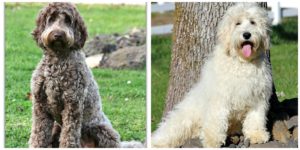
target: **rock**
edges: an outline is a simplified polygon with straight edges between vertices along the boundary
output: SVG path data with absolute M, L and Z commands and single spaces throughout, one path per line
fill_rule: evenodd
M 298 127 L 295 127 L 293 130 L 292 134 L 292 138 L 294 141 L 298 141 Z
M 252 144 L 251 143 L 250 148 L 281 148 L 285 147 L 284 144 L 280 143 L 276 141 L 270 141 L 270 142 L 262 144 Z
M 273 139 L 278 141 L 282 143 L 287 143 L 289 138 L 290 138 L 290 134 L 286 124 L 286 121 L 277 120 L 273 125 L 272 131 Z
M 230 143 L 229 148 L 235 148 L 238 147 L 234 144 L 231 144 Z
M 183 148 L 199 148 L 203 147 L 199 139 L 200 138 L 193 138 L 195 139 L 191 139 L 186 142 L 182 147 Z
M 249 147 L 250 145 L 250 140 L 249 139 L 245 139 L 247 140 L 243 140 L 245 141 L 243 142 L 245 147 Z
M 244 136 L 240 136 L 239 142 L 237 147 L 240 148 L 245 147 L 244 144 Z
M 83 49 L 83 51 L 87 57 L 103 53 L 110 53 L 117 50 L 117 46 L 116 41 L 117 36 L 116 34 L 114 35 L 98 35 L 96 36 L 91 40 L 86 43 Z
M 230 137 L 230 139 L 231 143 L 237 145 L 239 143 L 240 139 L 238 136 L 234 136 Z
M 87 65 L 88 65 L 89 68 L 94 68 L 99 66 L 100 64 L 101 59 L 102 61 L 103 55 L 104 54 L 98 54 L 96 55 L 90 56 L 85 59 L 87 60 L 85 60 Z
M 116 69 L 129 68 L 131 69 L 142 68 L 145 66 L 146 58 L 146 47 L 144 46 L 143 50 L 140 51 L 136 50 L 146 43 L 146 32 L 142 29 L 138 29 L 134 28 L 129 32 L 123 35 L 116 34 L 108 35 L 97 35 L 91 40 L 86 43 L 83 49 L 84 54 L 85 53 L 87 65 L 91 68 L 94 68 L 99 66 L 103 67 Z M 115 52 L 121 50 L 123 52 Z
M 116 33 L 111 35 L 98 35 L 96 36 L 92 39 L 87 42 L 86 43 L 83 49 L 83 51 L 87 57 L 94 55 L 96 55 L 102 53 L 111 53 L 119 49 L 120 49 L 133 46 L 140 46 L 145 44 L 146 42 L 146 33 L 144 29 L 138 29 L 134 28 L 129 32 L 122 35 Z
M 244 135 L 240 136 L 240 143 L 244 142 L 244 136 L 242 136 Z
M 298 147 L 298 141 L 295 141 L 291 139 L 291 141 L 290 139 L 285 147 L 296 148 Z
M 289 129 L 290 129 L 296 126 L 298 126 L 298 116 L 294 116 L 292 117 L 286 122 L 288 130 Z
M 146 45 L 141 45 L 143 46 L 137 46 L 127 47 L 114 52 L 110 54 L 100 62 L 100 67 L 106 68 L 121 69 L 127 68 L 128 69 L 140 69 L 145 67 L 146 59 Z
M 135 28 L 133 29 L 129 32 L 124 35 L 117 38 L 116 39 L 117 49 L 133 46 L 137 46 L 144 45 L 146 42 L 146 33 L 144 29 L 139 29 Z

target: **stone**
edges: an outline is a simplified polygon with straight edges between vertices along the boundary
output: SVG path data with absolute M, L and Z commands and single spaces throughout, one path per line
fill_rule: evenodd
M 291 117 L 288 121 L 287 119 L 286 125 L 287 123 L 287 128 L 290 129 L 296 126 L 298 126 L 298 116 L 295 116 Z
M 133 46 L 124 48 L 114 52 L 110 54 L 106 57 L 100 62 L 100 67 L 103 68 L 122 69 L 140 69 L 145 68 L 146 60 L 146 45 L 141 45 L 143 46 Z
M 244 145 L 245 147 L 249 147 L 250 145 L 250 141 L 251 140 L 248 139 L 244 140 Z
M 295 127 L 293 130 L 292 134 L 292 138 L 294 141 L 298 141 L 298 127 Z
M 230 143 L 229 148 L 235 148 L 238 147 L 234 144 L 231 144 Z
M 287 143 L 289 138 L 290 138 L 290 134 L 286 124 L 286 121 L 278 120 L 273 124 L 272 133 L 273 139 L 278 141 L 282 143 Z
M 234 136 L 230 137 L 230 139 L 231 143 L 237 145 L 239 143 L 240 139 L 238 136 Z
M 291 139 L 291 141 L 290 139 L 285 147 L 296 148 L 298 147 L 298 141 L 295 141 Z
M 186 142 L 185 143 L 182 147 L 183 148 L 199 148 L 203 147 L 201 143 L 199 138 L 195 138 L 191 139 Z
M 117 48 L 116 39 L 118 35 L 114 34 L 116 35 L 98 35 L 96 36 L 92 39 L 87 42 L 86 43 L 83 49 L 83 51 L 87 57 L 103 53 L 110 53 L 117 50 Z
M 84 45 L 83 51 L 87 57 L 103 53 L 111 53 L 120 49 L 133 46 L 140 46 L 145 44 L 146 42 L 146 33 L 144 29 L 139 29 L 135 28 L 130 31 L 126 33 L 123 35 L 121 35 L 117 33 L 109 35 L 106 34 L 102 35 L 98 35 L 96 36 L 92 39 L 86 42 L 85 47 Z
M 285 145 L 276 141 L 269 141 L 271 142 L 260 144 L 252 144 L 251 143 L 250 148 L 281 148 L 285 147 Z
M 104 54 L 99 54 L 91 56 L 90 56 L 85 59 L 86 63 L 89 68 L 95 68 L 99 66 L 100 64 L 101 59 L 102 61 L 103 55 Z
M 244 146 L 245 148 L 244 143 L 244 136 L 240 136 L 239 138 L 239 142 L 237 147 L 242 148 Z

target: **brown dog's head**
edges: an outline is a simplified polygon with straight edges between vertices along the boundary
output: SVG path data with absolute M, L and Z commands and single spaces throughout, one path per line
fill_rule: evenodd
M 83 47 L 87 37 L 87 32 L 82 18 L 79 14 L 76 8 L 73 4 L 67 3 L 62 3 L 54 2 L 56 3 L 51 3 L 46 7 L 41 10 L 37 18 L 36 23 L 36 27 L 32 34 L 34 38 L 39 46 L 46 50 L 51 50 L 57 52 L 69 50 L 78 50 Z

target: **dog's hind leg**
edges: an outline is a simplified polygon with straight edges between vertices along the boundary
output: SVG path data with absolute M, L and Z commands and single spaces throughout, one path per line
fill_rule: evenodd
M 190 99 L 186 99 L 179 103 L 173 111 L 169 112 L 169 113 L 165 119 L 165 121 L 161 123 L 159 127 L 153 134 L 151 140 L 151 146 L 154 147 L 163 147 L 167 148 L 178 147 L 184 144 L 188 139 L 196 137 L 199 135 L 200 123 L 199 114 L 196 109 L 195 105 Z

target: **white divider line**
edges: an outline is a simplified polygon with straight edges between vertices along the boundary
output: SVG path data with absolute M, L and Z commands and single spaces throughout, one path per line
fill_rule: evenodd
M 147 43 L 146 67 L 146 88 L 146 95 L 147 109 L 146 107 L 147 113 L 147 118 L 146 125 L 147 123 L 146 135 L 147 139 L 146 137 L 147 147 L 149 148 L 151 144 L 151 33 L 151 2 L 147 2 L 146 7 L 147 5 L 147 10 L 146 8 L 147 14 Z

